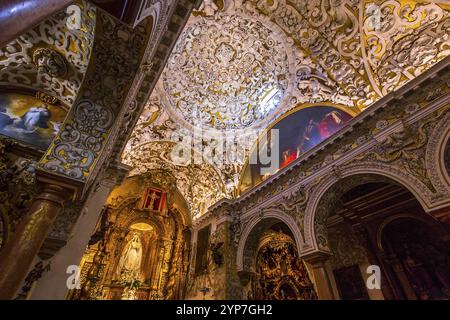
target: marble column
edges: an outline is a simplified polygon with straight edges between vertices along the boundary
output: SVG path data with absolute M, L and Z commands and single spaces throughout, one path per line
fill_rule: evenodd
M 300 257 L 310 265 L 314 280 L 316 290 L 319 300 L 334 300 L 335 298 L 332 287 L 331 280 L 330 276 L 326 267 L 326 263 L 330 256 L 329 254 L 322 252 L 316 252 Z
M 31 300 L 50 299 L 65 299 L 68 290 L 67 283 L 67 279 L 71 274 L 67 274 L 67 268 L 72 265 L 79 266 L 84 253 L 91 236 L 93 233 L 101 213 L 109 195 L 114 186 L 119 182 L 111 179 L 103 179 L 99 184 L 95 191 L 93 191 L 86 201 L 66 246 L 61 249 L 52 259 L 51 264 L 51 270 L 40 279 L 34 289 L 31 295 Z M 119 175 L 123 176 L 124 172 Z
M 411 286 L 407 276 L 401 262 L 394 254 L 387 256 L 386 255 L 383 257 L 386 262 L 392 269 L 392 270 L 396 277 L 402 289 L 406 299 L 409 300 L 417 300 L 417 297 L 415 293 L 413 288 Z
M 64 202 L 70 197 L 71 192 L 60 186 L 47 183 L 39 185 L 40 193 L 34 200 L 26 216 L 20 222 L 10 240 L 7 242 L 0 255 L 0 299 L 13 299 L 27 273 L 35 257 L 39 251 L 57 216 L 62 212 Z

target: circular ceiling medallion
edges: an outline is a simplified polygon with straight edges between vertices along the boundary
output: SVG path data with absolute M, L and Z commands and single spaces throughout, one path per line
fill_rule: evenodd
M 213 19 L 201 18 L 184 30 L 172 54 L 162 77 L 163 87 L 168 99 L 169 107 L 191 125 L 208 129 L 229 130 L 250 128 L 268 116 L 274 111 L 283 98 L 288 86 L 289 64 L 285 47 L 274 31 L 264 26 L 261 22 L 245 18 L 237 14 L 228 15 L 220 14 Z

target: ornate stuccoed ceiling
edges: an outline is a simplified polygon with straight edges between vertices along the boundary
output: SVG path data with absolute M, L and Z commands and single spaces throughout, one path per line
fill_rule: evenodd
M 199 127 L 206 131 L 206 136 L 225 136 L 235 142 L 237 156 L 227 163 L 212 163 L 207 175 L 191 174 L 192 183 L 180 183 L 179 188 L 186 196 L 194 216 L 200 216 L 211 201 L 211 194 L 234 197 L 240 171 L 250 148 L 260 132 L 281 115 L 298 105 L 324 102 L 343 106 L 353 113 L 360 112 L 382 97 L 411 80 L 450 54 L 450 4 L 446 1 L 381 0 L 377 1 L 342 0 L 207 0 L 189 20 L 147 105 L 124 152 L 124 162 L 135 167 L 134 174 L 167 166 L 166 160 L 155 161 L 154 150 L 167 150 L 167 141 L 180 141 L 183 137 L 191 135 Z M 206 140 L 201 146 L 215 150 L 218 146 Z M 186 172 L 186 167 L 171 166 L 172 171 Z
M 260 22 L 237 12 L 229 13 L 219 12 L 214 18 L 199 17 L 184 30 L 172 54 L 162 77 L 162 90 L 167 98 L 169 110 L 179 114 L 182 119 L 192 125 L 221 130 L 240 129 L 250 127 L 267 117 L 274 111 L 283 98 L 288 87 L 290 72 L 285 40 L 277 32 L 273 31 Z

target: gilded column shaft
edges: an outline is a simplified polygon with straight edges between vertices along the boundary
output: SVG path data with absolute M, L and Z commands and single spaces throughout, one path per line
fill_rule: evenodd
M 163 253 L 162 257 L 161 276 L 160 289 L 162 293 L 166 293 L 167 287 L 168 279 L 170 268 L 170 262 L 172 251 L 172 241 L 170 240 L 163 240 L 162 243 Z
M 0 299 L 12 299 L 19 288 L 28 271 L 30 265 L 41 247 L 57 216 L 63 209 L 63 204 L 67 197 L 68 193 L 64 188 L 54 185 L 45 185 L 41 194 L 37 196 L 30 208 L 27 215 L 21 220 L 15 232 L 5 246 L 0 255 Z

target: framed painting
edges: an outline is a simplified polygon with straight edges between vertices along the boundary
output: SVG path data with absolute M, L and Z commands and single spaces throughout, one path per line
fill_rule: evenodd
M 352 266 L 346 267 L 334 270 L 334 274 L 338 290 L 342 300 L 368 300 L 369 298 L 365 283 L 358 265 L 354 265 Z
M 274 156 L 278 158 L 277 165 L 273 166 L 272 162 L 263 165 L 256 154 L 257 150 L 252 151 L 251 159 L 258 159 L 257 163 L 251 163 L 244 169 L 241 179 L 241 191 L 256 185 L 290 164 L 302 155 L 312 148 L 328 138 L 344 127 L 354 116 L 336 107 L 320 106 L 307 107 L 294 112 L 276 122 L 271 129 L 279 130 L 278 153 Z M 259 147 L 264 155 L 269 154 L 266 143 Z M 261 169 L 271 167 L 263 174 Z M 270 135 L 268 130 L 267 137 L 267 141 L 270 141 Z
M 58 132 L 67 114 L 67 110 L 61 106 L 43 101 L 34 96 L 25 94 L 0 92 L 0 134 L 17 140 L 41 150 L 47 149 Z

